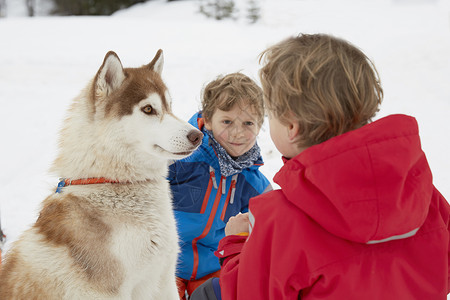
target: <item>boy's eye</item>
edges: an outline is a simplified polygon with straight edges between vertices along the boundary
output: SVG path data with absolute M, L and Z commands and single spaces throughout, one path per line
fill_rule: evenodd
M 250 121 L 247 121 L 245 122 L 244 123 L 245 126 L 250 126 L 254 125 L 254 123 Z
M 230 120 L 224 120 L 223 123 L 227 125 L 231 124 L 233 122 Z

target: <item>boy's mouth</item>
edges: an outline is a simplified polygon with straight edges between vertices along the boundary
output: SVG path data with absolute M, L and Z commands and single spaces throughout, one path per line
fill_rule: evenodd
M 230 142 L 231 145 L 239 147 L 240 146 L 244 145 L 244 143 L 236 143 Z

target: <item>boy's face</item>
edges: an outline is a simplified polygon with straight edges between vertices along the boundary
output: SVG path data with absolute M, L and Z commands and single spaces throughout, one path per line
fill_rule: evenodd
M 249 107 L 245 109 L 241 109 L 239 105 L 235 104 L 229 111 L 224 111 L 217 108 L 210 120 L 205 120 L 205 128 L 213 132 L 214 137 L 227 152 L 231 157 L 238 157 L 245 153 L 253 147 L 260 129 L 257 120 L 257 116 L 253 109 Z

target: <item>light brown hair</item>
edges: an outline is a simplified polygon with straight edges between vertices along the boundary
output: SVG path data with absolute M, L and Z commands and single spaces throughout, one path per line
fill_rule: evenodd
M 258 118 L 257 122 L 259 127 L 262 125 L 264 118 L 264 112 L 263 93 L 261 88 L 251 79 L 247 76 L 241 73 L 232 73 L 227 75 L 218 77 L 214 80 L 207 84 L 202 93 L 202 113 L 205 120 L 210 120 L 217 109 L 228 111 L 236 104 L 238 104 L 242 110 L 252 109 Z
M 265 50 L 260 56 L 260 62 L 264 60 L 265 64 L 259 73 L 264 93 L 264 100 L 266 107 L 274 117 L 285 124 L 288 117 L 293 118 L 298 121 L 300 132 L 297 146 L 306 147 L 321 143 L 333 137 L 358 128 L 368 123 L 375 115 L 379 108 L 383 95 L 378 73 L 375 67 L 368 57 L 360 50 L 346 41 L 324 34 L 304 34 L 283 41 Z

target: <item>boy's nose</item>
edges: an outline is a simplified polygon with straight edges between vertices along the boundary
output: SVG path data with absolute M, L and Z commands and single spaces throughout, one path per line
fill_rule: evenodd
M 235 137 L 240 137 L 244 135 L 244 130 L 243 126 L 238 125 L 234 125 L 232 129 L 231 130 L 232 135 Z

